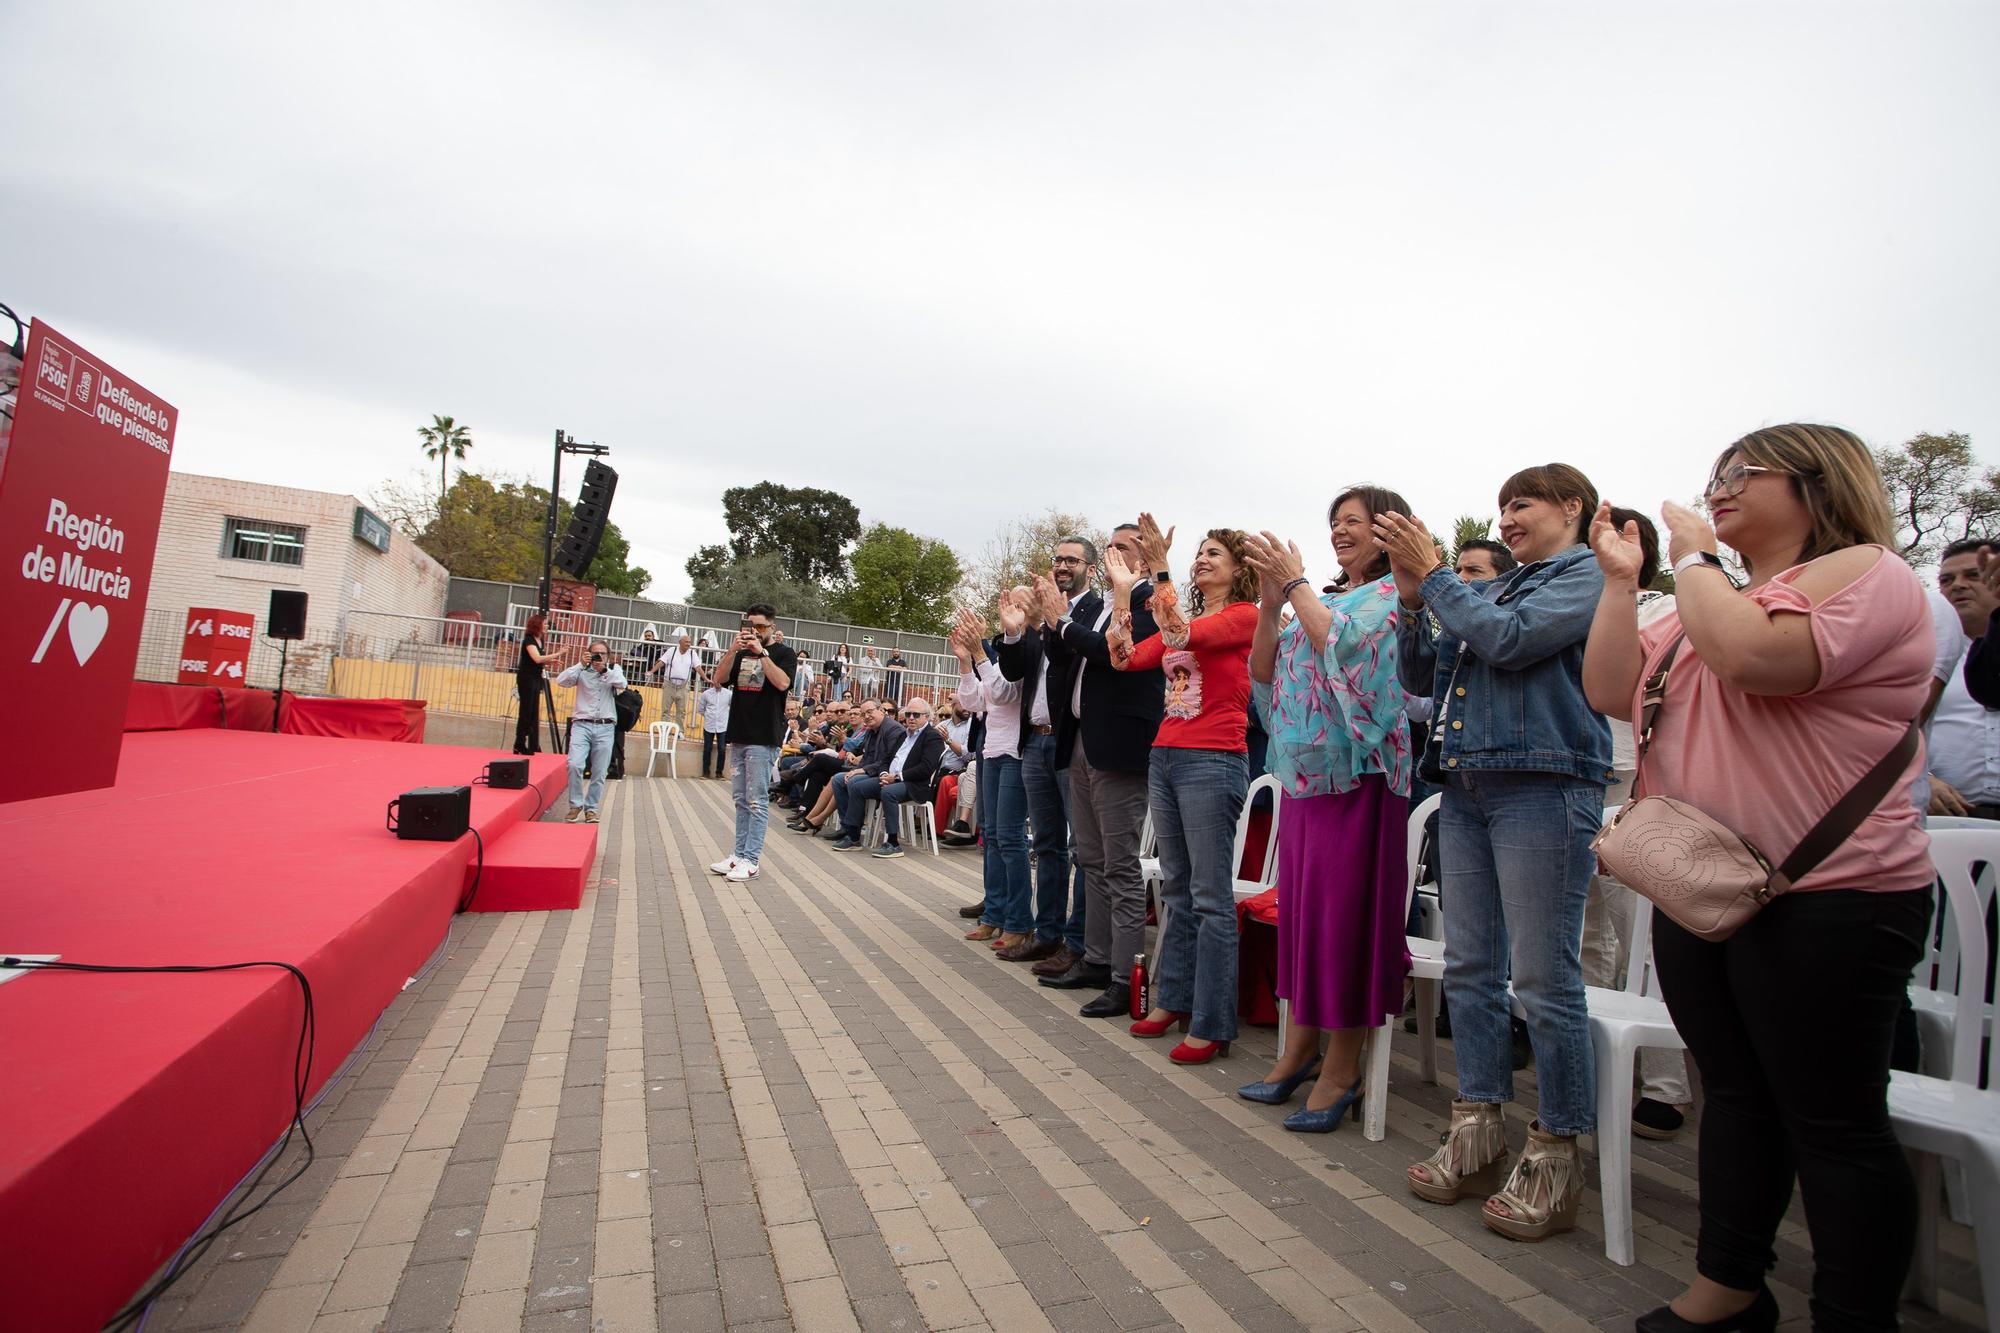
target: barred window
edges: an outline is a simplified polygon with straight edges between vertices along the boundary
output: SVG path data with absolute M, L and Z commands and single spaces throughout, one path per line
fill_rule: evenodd
M 222 554 L 229 558 L 295 566 L 302 565 L 306 531 L 303 527 L 235 517 L 226 520 L 222 546 Z

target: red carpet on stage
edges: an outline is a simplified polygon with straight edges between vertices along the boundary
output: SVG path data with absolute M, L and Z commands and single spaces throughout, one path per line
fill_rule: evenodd
M 408 788 L 468 784 L 499 751 L 200 728 L 128 733 L 116 787 L 0 806 L 6 885 L 0 896 L 0 954 L 60 953 L 65 961 L 110 964 L 208 964 L 270 959 L 299 965 L 313 985 L 318 1031 L 310 1089 L 317 1091 L 438 944 L 473 870 L 474 843 L 401 842 L 384 829 L 386 803 Z M 301 1009 L 297 985 L 282 969 L 187 975 L 31 974 L 0 985 L 0 1302 L 0 1327 L 45 1330 L 97 1328 L 165 1261 L 284 1130 L 293 1112 L 292 1073 Z M 472 818 L 489 847 L 562 796 L 563 759 L 533 758 L 529 788 L 510 792 L 473 786 Z

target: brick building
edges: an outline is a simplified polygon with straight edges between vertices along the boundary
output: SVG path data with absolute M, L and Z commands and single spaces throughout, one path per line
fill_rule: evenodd
M 290 649 L 287 683 L 308 690 L 325 690 L 327 666 L 343 641 L 356 632 L 379 634 L 384 614 L 435 618 L 444 614 L 449 576 L 443 566 L 349 495 L 175 472 L 169 475 L 137 672 L 140 679 L 175 680 L 187 609 L 205 607 L 252 613 L 258 621 L 248 676 L 259 686 L 276 683 L 278 647 L 264 638 L 272 589 L 294 589 L 308 594 L 307 634 Z

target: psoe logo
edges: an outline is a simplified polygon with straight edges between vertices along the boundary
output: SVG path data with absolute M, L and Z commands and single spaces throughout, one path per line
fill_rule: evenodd
M 90 408 L 97 378 L 95 368 L 79 359 L 74 374 L 75 381 L 74 400 L 80 407 Z
M 66 410 L 74 379 L 75 363 L 74 353 L 52 342 L 44 342 L 36 372 L 35 387 L 38 395 L 51 405 L 61 410 Z

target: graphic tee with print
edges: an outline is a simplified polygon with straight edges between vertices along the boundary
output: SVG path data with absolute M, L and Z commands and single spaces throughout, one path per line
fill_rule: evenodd
M 733 657 L 725 675 L 725 683 L 732 692 L 727 738 L 730 743 L 776 747 L 781 745 L 785 730 L 784 709 L 786 691 L 770 684 L 767 679 L 766 664 L 775 664 L 789 679 L 796 670 L 797 652 L 785 644 L 765 645 L 765 657 L 741 652 Z

